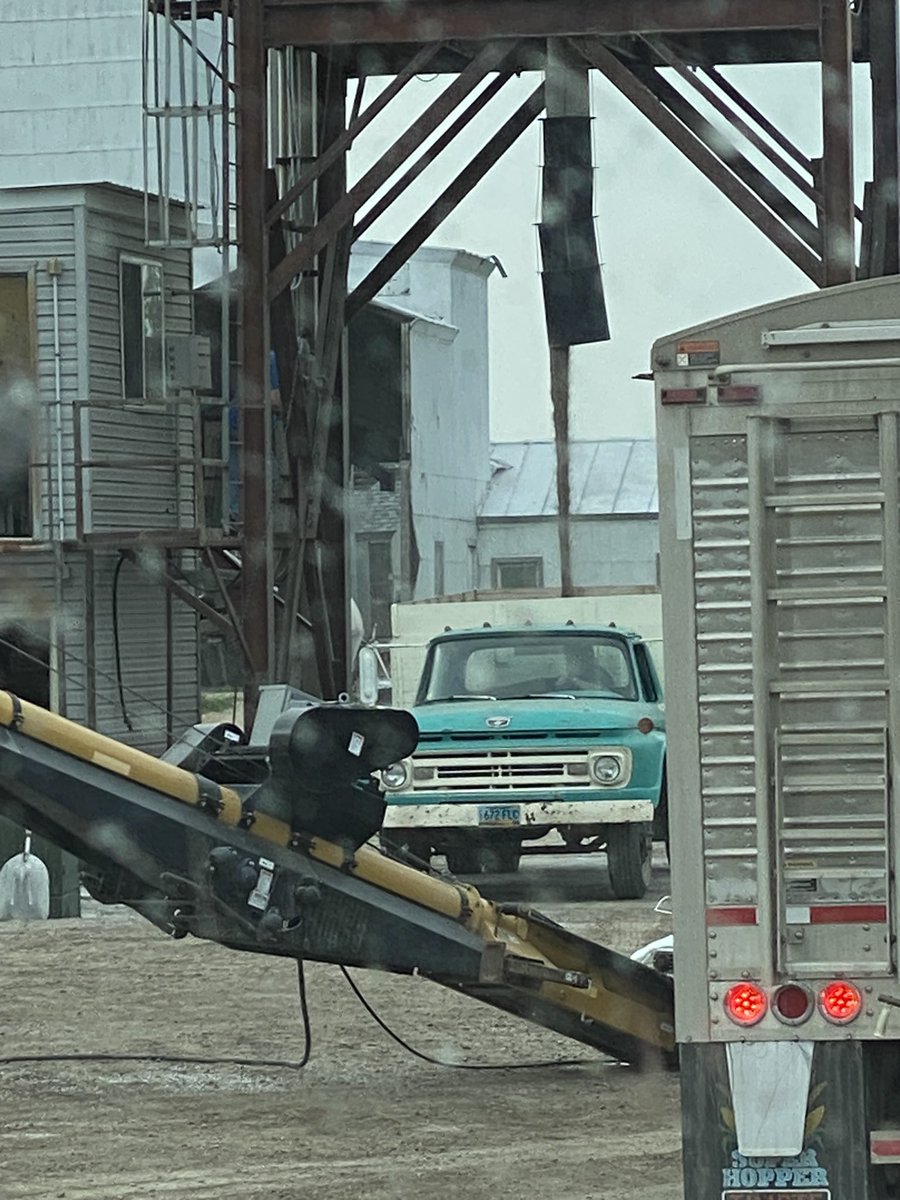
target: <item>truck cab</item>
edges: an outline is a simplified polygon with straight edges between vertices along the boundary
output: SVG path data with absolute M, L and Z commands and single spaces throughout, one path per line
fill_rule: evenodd
M 454 873 L 516 870 L 525 842 L 531 851 L 607 852 L 611 889 L 618 898 L 640 898 L 649 884 L 653 834 L 666 838 L 665 763 L 665 720 L 662 690 L 650 649 L 638 634 L 609 626 L 568 625 L 449 629 L 429 643 L 413 712 L 421 733 L 413 756 L 386 769 L 381 776 L 388 806 L 382 835 L 386 844 L 425 860 L 442 853 Z

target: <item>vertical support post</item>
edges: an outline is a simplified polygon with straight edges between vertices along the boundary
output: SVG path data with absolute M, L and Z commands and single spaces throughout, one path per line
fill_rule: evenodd
M 898 17 L 896 0 L 869 0 L 867 8 L 870 62 L 872 89 L 873 184 L 870 191 L 871 211 L 866 214 L 871 238 L 871 249 L 866 273 L 872 277 L 900 273 L 900 136 L 898 105 L 898 90 L 900 83 L 898 36 Z
M 560 559 L 560 587 L 562 597 L 573 595 L 571 545 L 569 390 L 570 345 L 575 341 L 593 340 L 592 336 L 576 332 L 571 322 L 560 319 L 558 291 L 549 282 L 554 277 L 561 278 L 570 286 L 577 275 L 591 274 L 591 260 L 595 255 L 591 201 L 592 183 L 590 175 L 570 169 L 574 161 L 571 155 L 564 154 L 549 140 L 551 124 L 573 118 L 582 128 L 589 148 L 590 97 L 587 65 L 564 40 L 548 38 L 545 77 L 546 120 L 544 124 L 545 164 L 543 178 L 541 223 L 545 310 L 550 348 L 550 385 L 555 439 L 558 513 L 557 525 Z M 570 250 L 560 253 L 559 234 L 569 234 L 572 245 L 585 238 L 586 244 L 572 260 Z M 595 336 L 605 333 L 605 311 L 602 318 L 603 329 L 589 331 Z M 562 160 L 570 164 L 561 171 Z
M 327 665 L 320 650 L 319 657 L 323 688 L 329 686 L 335 694 L 345 691 L 350 680 L 346 653 L 349 604 L 345 555 L 345 443 L 344 392 L 341 364 L 349 241 L 349 230 L 336 234 L 319 255 L 320 293 L 318 298 L 317 363 L 324 387 L 316 390 L 318 404 L 331 408 L 323 466 L 325 481 L 315 543 L 310 545 L 312 555 L 310 588 L 316 640 L 326 639 Z M 317 78 L 321 118 L 318 146 L 327 147 L 343 135 L 346 123 L 346 76 L 343 55 L 335 54 L 325 68 L 321 62 Z M 319 223 L 347 192 L 346 153 L 342 153 L 331 167 L 321 175 L 318 186 L 318 218 Z
M 174 713 L 175 703 L 174 687 L 175 669 L 173 593 L 168 587 L 165 591 L 165 617 L 166 681 L 165 702 L 166 744 L 167 748 L 172 745 L 176 738 Z M 173 550 L 166 548 L 165 553 L 165 571 L 167 577 L 171 575 L 174 562 Z
M 242 619 L 252 664 L 245 685 L 245 720 L 249 726 L 255 711 L 258 686 L 271 678 L 274 662 L 274 608 L 272 566 L 270 418 L 266 286 L 268 241 L 265 221 L 266 117 L 266 61 L 263 37 L 263 0 L 242 0 L 235 12 L 237 168 L 238 288 L 240 309 L 238 386 L 242 433 Z
M 92 548 L 86 548 L 84 561 L 85 581 L 84 652 L 85 660 L 85 715 L 87 726 L 95 730 L 97 726 L 96 649 L 97 627 L 96 618 L 96 557 Z
M 823 139 L 823 159 L 822 166 L 824 287 L 852 281 L 855 277 L 855 215 L 853 193 L 853 167 L 851 14 L 847 0 L 820 0 L 820 30 Z
M 569 400 L 569 374 L 570 352 L 569 347 L 550 347 L 550 380 L 556 454 L 558 517 L 557 523 L 560 558 L 560 587 L 562 596 L 571 596 L 573 592 L 571 557 L 570 467 Z

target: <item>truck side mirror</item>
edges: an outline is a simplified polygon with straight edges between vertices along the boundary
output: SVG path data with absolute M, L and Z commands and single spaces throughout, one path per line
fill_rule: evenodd
M 379 673 L 378 654 L 372 646 L 362 646 L 358 652 L 357 665 L 359 702 L 366 707 L 375 707 L 378 700 L 378 679 Z

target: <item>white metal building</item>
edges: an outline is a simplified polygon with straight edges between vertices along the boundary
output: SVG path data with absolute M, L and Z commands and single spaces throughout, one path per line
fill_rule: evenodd
M 658 504 L 655 442 L 651 439 L 610 439 L 572 442 L 570 456 L 571 522 L 571 549 L 573 584 L 578 588 L 655 586 L 658 581 Z M 560 587 L 560 561 L 557 522 L 556 462 L 555 447 L 552 441 L 497 443 L 491 448 L 492 478 L 478 516 L 478 585 L 481 590 L 536 590 Z
M 374 620 L 386 632 L 391 601 L 423 599 L 470 590 L 477 585 L 477 513 L 490 479 L 488 325 L 488 279 L 495 266 L 491 261 L 461 250 L 422 247 L 351 324 L 349 334 L 350 454 L 357 478 L 351 518 L 353 546 L 353 588 L 369 630 Z M 373 242 L 355 245 L 350 268 L 351 289 L 391 247 Z
M 190 252 L 145 248 L 143 195 L 107 185 L 0 190 L 0 638 L 0 685 L 21 689 L 72 717 L 148 750 L 163 750 L 172 733 L 197 719 L 199 695 L 196 614 L 173 598 L 159 582 L 165 570 L 185 569 L 197 536 L 196 400 L 185 380 L 173 374 L 167 353 L 192 341 Z M 31 656 L 47 660 L 43 672 L 8 646 L 24 638 Z

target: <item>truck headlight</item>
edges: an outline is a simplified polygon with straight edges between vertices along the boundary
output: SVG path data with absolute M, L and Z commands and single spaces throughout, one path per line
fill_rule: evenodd
M 403 790 L 410 782 L 411 775 L 409 763 L 405 760 L 390 765 L 381 771 L 381 781 L 386 790 L 395 792 Z
M 620 780 L 624 772 L 624 764 L 621 758 L 613 755 L 602 754 L 591 759 L 590 764 L 591 775 L 598 783 L 606 785 L 614 784 Z

